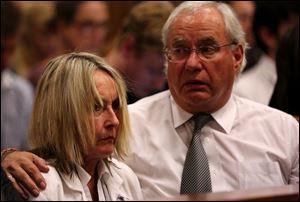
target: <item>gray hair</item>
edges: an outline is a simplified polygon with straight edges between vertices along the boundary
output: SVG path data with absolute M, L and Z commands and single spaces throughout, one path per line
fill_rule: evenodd
M 210 1 L 187 1 L 182 3 L 177 7 L 174 10 L 170 15 L 164 26 L 162 30 L 162 40 L 164 47 L 165 48 L 166 48 L 167 42 L 167 38 L 169 31 L 170 28 L 172 24 L 177 18 L 179 16 L 184 13 L 194 14 L 204 7 L 212 7 L 216 9 L 223 17 L 224 18 L 225 30 L 227 31 L 229 38 L 230 36 L 231 41 L 241 44 L 245 53 L 246 49 L 248 45 L 245 38 L 245 33 L 241 25 L 240 24 L 238 19 L 235 14 L 232 10 L 227 4 L 218 2 Z M 243 61 L 241 65 L 240 72 L 242 71 L 246 64 L 246 59 L 244 53 L 243 60 Z

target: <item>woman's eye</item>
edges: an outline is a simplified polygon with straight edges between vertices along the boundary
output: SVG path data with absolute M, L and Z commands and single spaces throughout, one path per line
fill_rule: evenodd
M 103 111 L 103 107 L 99 104 L 95 104 L 94 107 L 94 112 L 97 112 L 98 113 Z

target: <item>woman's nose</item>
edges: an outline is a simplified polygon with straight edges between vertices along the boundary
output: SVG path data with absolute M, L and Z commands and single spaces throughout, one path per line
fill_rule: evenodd
M 107 116 L 106 127 L 118 127 L 119 125 L 119 120 L 117 115 L 113 109 L 111 108 L 109 109 L 108 110 L 106 116 Z

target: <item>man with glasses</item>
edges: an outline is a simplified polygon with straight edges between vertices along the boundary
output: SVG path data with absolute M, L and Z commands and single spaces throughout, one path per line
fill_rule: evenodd
M 183 191 L 185 166 L 193 137 L 192 133 L 194 126 L 194 116 L 209 114 L 214 118 L 204 126 L 200 133 L 200 141 L 196 144 L 202 144 L 207 157 L 210 174 L 207 185 L 211 186 L 209 190 L 214 192 L 274 186 L 299 182 L 298 142 L 299 138 L 299 125 L 290 115 L 236 96 L 232 94 L 232 89 L 235 78 L 245 65 L 245 50 L 247 46 L 244 32 L 236 17 L 227 5 L 214 2 L 184 2 L 172 12 L 163 29 L 162 38 L 164 45 L 164 50 L 167 60 L 167 70 L 168 82 L 170 90 L 142 100 L 130 106 L 130 113 L 134 137 L 131 145 L 132 151 L 127 162 L 137 175 L 143 188 L 145 198 L 157 196 L 169 196 L 188 193 L 196 193 L 196 191 Z M 197 173 L 193 174 L 188 182 L 193 186 L 200 184 L 200 178 L 204 173 L 204 168 Z M 190 164 L 188 170 L 196 166 L 196 160 L 194 164 Z
M 129 107 L 133 136 L 131 140 L 131 152 L 126 162 L 132 168 L 139 178 L 145 199 L 164 196 L 168 197 L 180 194 L 199 193 L 187 189 L 200 184 L 205 184 L 205 192 L 214 192 L 274 186 L 299 182 L 299 125 L 293 117 L 283 112 L 238 97 L 232 94 L 232 87 L 236 76 L 245 64 L 245 51 L 246 45 L 244 33 L 236 17 L 226 4 L 214 2 L 184 2 L 172 12 L 163 29 L 163 37 L 164 49 L 167 60 L 167 71 L 169 90 L 141 100 Z M 33 178 L 37 184 L 42 182 L 38 169 L 32 161 L 40 168 L 45 168 L 45 164 L 37 163 L 42 161 L 36 156 L 27 153 L 20 157 L 20 152 L 12 152 L 2 161 L 2 165 L 11 175 L 23 173 L 26 180 L 20 179 L 31 190 L 37 187 L 30 177 L 24 171 L 31 169 L 34 173 Z M 195 171 L 196 162 L 189 159 L 201 156 L 203 168 Z M 192 129 L 199 125 L 198 117 L 208 117 L 205 126 L 202 122 L 202 129 Z M 201 154 L 190 157 L 190 149 L 195 144 Z M 22 167 L 8 162 L 17 160 L 23 162 Z M 205 183 L 200 182 L 205 174 Z M 22 171 L 16 172 L 8 171 L 17 169 Z M 190 178 L 185 184 L 185 176 Z M 188 172 L 193 171 L 193 176 Z

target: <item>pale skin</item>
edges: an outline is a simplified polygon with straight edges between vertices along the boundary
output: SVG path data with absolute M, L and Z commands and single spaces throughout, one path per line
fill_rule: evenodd
M 232 50 L 228 47 L 221 48 L 214 58 L 208 61 L 204 61 L 200 59 L 195 52 L 192 52 L 187 59 L 179 63 L 175 63 L 169 62 L 168 67 L 168 80 L 170 89 L 173 96 L 177 103 L 185 110 L 193 114 L 200 113 L 213 113 L 224 105 L 228 100 L 230 96 L 235 76 L 239 70 L 242 60 L 243 50 L 241 45 L 238 45 Z M 218 45 L 231 43 L 225 31 L 225 27 L 221 16 L 215 9 L 205 8 L 202 11 L 192 16 L 190 15 L 184 15 L 177 19 L 171 26 L 167 42 L 169 46 L 174 46 L 179 43 L 191 48 L 195 48 L 206 43 L 218 43 Z
M 114 152 L 117 135 L 118 125 L 119 127 L 118 111 L 119 107 L 118 102 L 118 96 L 115 84 L 112 78 L 106 73 L 102 71 L 95 71 L 94 78 L 98 91 L 104 102 L 104 107 L 103 111 L 99 109 L 97 112 L 97 108 L 94 114 L 94 121 L 95 125 L 96 141 L 95 146 L 89 146 L 85 154 L 83 167 L 92 177 L 88 184 L 93 200 L 98 200 L 97 184 L 98 180 L 98 175 L 97 166 L 99 161 L 110 156 Z
M 199 58 L 195 52 L 192 52 L 186 60 L 179 63 L 168 63 L 168 81 L 171 93 L 177 104 L 185 110 L 193 114 L 200 113 L 212 113 L 218 110 L 227 102 L 230 97 L 233 83 L 236 75 L 239 71 L 242 60 L 244 54 L 242 45 L 238 44 L 233 47 L 235 48 L 225 47 L 221 48 L 214 58 L 209 61 L 204 61 Z M 167 39 L 167 46 L 171 46 L 177 43 L 182 43 L 190 48 L 196 48 L 209 39 L 210 42 L 214 42 L 220 45 L 230 43 L 229 37 L 226 32 L 222 17 L 214 8 L 204 8 L 193 16 L 184 14 L 175 20 L 171 26 Z M 47 171 L 47 167 L 43 160 L 32 154 L 28 153 L 20 155 L 20 152 L 13 152 L 6 157 L 5 161 L 2 162 L 2 166 L 22 182 L 28 190 L 39 190 L 37 186 L 44 182 L 38 168 L 42 168 Z M 33 169 L 34 176 L 31 178 L 26 172 Z M 8 163 L 11 161 L 16 161 L 17 158 L 18 163 Z M 32 158 L 37 159 L 32 163 Z
M 88 184 L 93 200 L 98 200 L 97 185 L 98 173 L 96 169 L 99 161 L 111 155 L 115 148 L 115 143 L 117 136 L 117 132 L 119 124 L 118 112 L 119 104 L 118 96 L 114 80 L 105 72 L 97 70 L 94 75 L 94 79 L 99 93 L 103 99 L 105 105 L 103 110 L 99 111 L 96 110 L 94 114 L 94 118 L 96 137 L 96 141 L 95 146 L 89 146 L 85 154 L 83 167 L 92 177 Z M 15 154 L 21 154 L 25 158 L 14 161 L 10 161 L 13 163 L 6 168 L 11 174 L 16 172 L 16 176 L 20 176 L 20 179 L 25 179 L 21 183 L 28 186 L 25 187 L 36 197 L 39 193 L 39 189 L 29 176 L 34 176 L 34 179 L 39 181 L 40 188 L 46 187 L 46 183 L 41 175 L 36 176 L 32 173 L 40 172 L 39 170 L 46 172 L 49 170 L 45 161 L 37 156 L 33 154 L 25 152 L 14 152 L 7 156 L 8 163 Z M 13 185 L 19 193 L 21 193 L 24 198 L 28 198 L 28 196 L 15 181 Z M 31 166 L 32 162 L 37 163 L 39 167 Z M 6 163 L 4 161 L 1 166 L 6 167 Z

